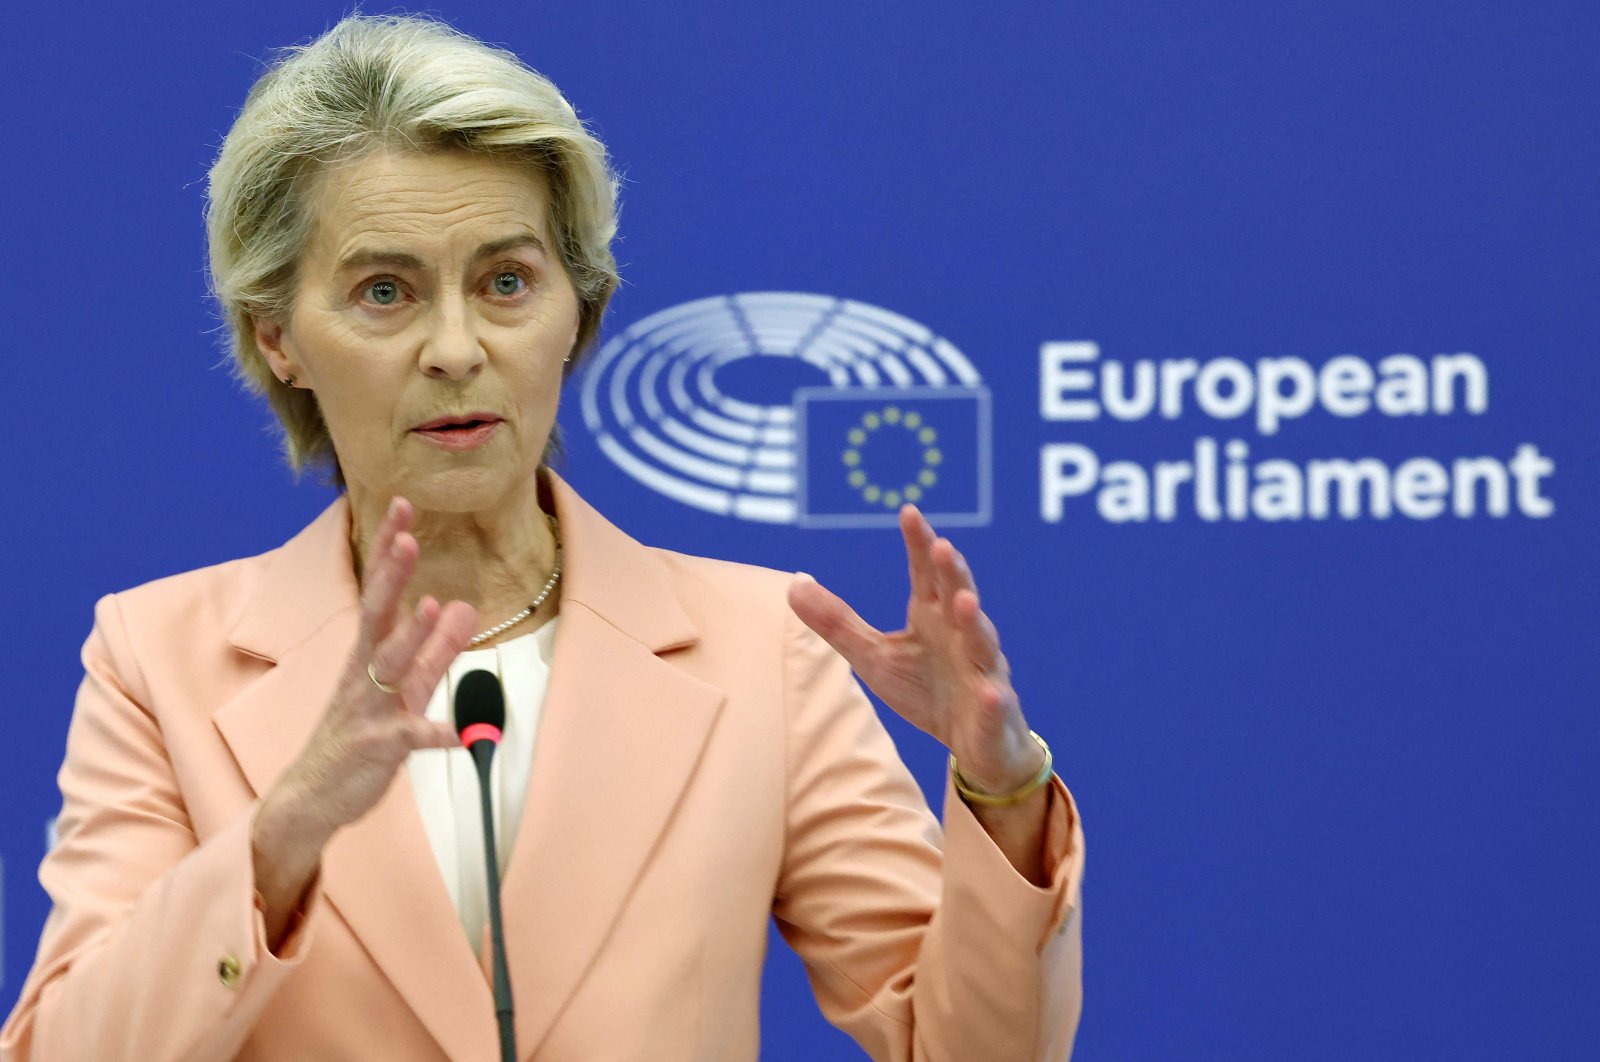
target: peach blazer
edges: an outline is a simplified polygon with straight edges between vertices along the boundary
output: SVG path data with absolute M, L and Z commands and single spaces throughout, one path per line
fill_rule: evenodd
M 943 832 L 845 661 L 794 617 L 784 598 L 791 575 L 644 547 L 607 522 L 557 476 L 548 478 L 567 556 L 552 674 L 521 828 L 502 885 L 520 1057 L 555 1062 L 749 1061 L 758 1058 L 758 997 L 770 914 L 804 961 L 823 1014 L 877 1059 L 981 1062 L 1068 1057 L 1080 1007 L 1079 887 L 1084 853 L 1075 807 L 1054 779 L 1046 889 L 1018 876 L 961 801 L 946 793 Z M 39 871 L 53 904 L 31 973 L 0 1037 L 3 1062 L 316 1059 L 489 1060 L 499 1056 L 486 972 L 461 931 L 403 776 L 369 815 L 333 838 L 299 924 L 276 956 L 266 948 L 253 882 L 248 830 L 255 803 L 304 746 L 353 643 L 359 614 L 342 499 L 282 548 L 111 595 L 99 602 L 62 770 L 60 840 Z

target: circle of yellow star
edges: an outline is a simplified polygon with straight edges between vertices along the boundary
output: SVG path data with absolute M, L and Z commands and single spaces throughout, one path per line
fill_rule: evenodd
M 895 405 L 888 405 L 864 413 L 858 424 L 845 434 L 849 447 L 841 452 L 841 461 L 848 470 L 847 482 L 858 491 L 865 502 L 892 510 L 897 509 L 903 501 L 917 502 L 937 483 L 938 477 L 935 467 L 942 463 L 944 454 L 935 446 L 938 436 L 934 428 L 926 424 L 918 411 L 906 411 Z M 922 445 L 922 466 L 913 481 L 892 487 L 873 482 L 863 467 L 865 446 L 870 434 L 886 426 L 895 426 L 909 433 L 915 441 Z

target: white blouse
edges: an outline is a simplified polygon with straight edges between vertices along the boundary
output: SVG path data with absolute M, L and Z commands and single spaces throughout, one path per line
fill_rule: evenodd
M 546 694 L 557 616 L 535 631 L 488 648 L 462 652 L 451 665 L 429 703 L 426 714 L 430 720 L 451 722 L 454 690 L 466 673 L 480 668 L 499 675 L 505 692 L 506 724 L 491 767 L 491 797 L 494 804 L 496 851 L 500 873 L 505 873 L 524 808 L 536 736 Z M 488 917 L 485 859 L 477 774 L 471 755 L 465 748 L 419 750 L 408 757 L 407 769 L 421 816 L 447 890 L 470 942 L 480 957 L 486 949 Z

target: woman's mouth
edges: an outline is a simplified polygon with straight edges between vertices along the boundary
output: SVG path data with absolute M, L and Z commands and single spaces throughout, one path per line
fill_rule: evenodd
M 412 434 L 444 449 L 455 451 L 465 451 L 475 449 L 485 444 L 491 439 L 502 422 L 500 418 L 488 413 L 472 413 L 467 415 L 438 418 L 412 429 Z

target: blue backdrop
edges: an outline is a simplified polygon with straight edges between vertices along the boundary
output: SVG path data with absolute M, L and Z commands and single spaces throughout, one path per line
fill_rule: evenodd
M 613 354 L 659 351 L 623 332 L 694 300 L 751 292 L 814 293 L 844 331 L 832 384 L 873 403 L 861 364 L 949 343 L 974 373 L 875 382 L 944 388 L 945 432 L 953 524 L 1001 630 L 1031 722 L 1051 738 L 1089 829 L 1082 1059 L 1589 1059 L 1600 1053 L 1597 664 L 1600 287 L 1600 8 L 1580 2 L 1159 3 L 1092 0 L 1060 5 L 458 3 L 436 8 L 468 32 L 506 44 L 556 81 L 608 142 L 626 178 Z M 268 48 L 315 35 L 343 12 L 328 0 L 156 9 L 33 4 L 8 13 L 0 256 L 8 443 L 3 654 L 3 1012 L 14 1003 L 47 907 L 35 881 L 92 603 L 101 593 L 279 544 L 326 503 L 324 489 L 295 484 L 279 462 L 266 411 L 241 396 L 225 371 L 202 276 L 204 171 Z M 916 481 L 928 449 L 841 458 L 860 411 L 795 400 L 810 433 L 788 449 L 808 492 L 768 484 L 788 518 L 723 515 L 664 494 L 663 468 L 713 484 L 731 464 L 687 444 L 648 452 L 585 421 L 580 381 L 563 403 L 568 478 L 614 521 L 649 543 L 814 573 L 882 625 L 903 616 L 903 558 L 893 530 L 811 517 L 881 511 L 866 487 Z M 777 943 L 765 989 L 764 1058 L 856 1057 L 818 1016 L 797 963 Z M 759 303 L 750 328 L 707 370 L 725 398 L 784 405 L 797 387 L 831 384 L 821 367 L 790 375 L 739 354 L 781 353 L 783 314 Z M 944 761 L 930 741 L 889 719 L 907 761 L 936 795 Z

